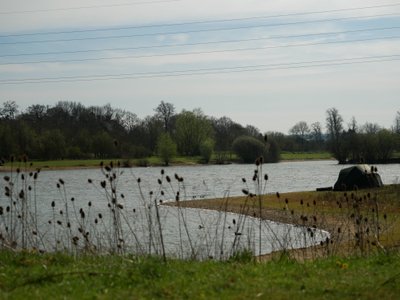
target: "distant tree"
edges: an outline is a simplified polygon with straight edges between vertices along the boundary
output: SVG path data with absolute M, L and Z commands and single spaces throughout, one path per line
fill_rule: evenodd
M 62 133 L 59 129 L 51 129 L 53 130 L 48 130 L 43 133 L 40 138 L 41 152 L 41 158 L 46 159 L 54 160 L 55 159 L 63 159 L 66 154 L 66 144 L 65 139 Z
M 210 162 L 213 152 L 214 146 L 214 142 L 212 139 L 208 138 L 200 145 L 200 154 L 203 160 L 206 164 Z
M 152 153 L 156 153 L 157 143 L 158 139 L 161 134 L 165 132 L 163 128 L 163 124 L 161 120 L 160 120 L 154 116 L 147 116 L 141 123 L 138 128 L 138 136 L 135 140 L 135 146 L 141 145 L 148 149 Z
M 383 162 L 387 162 L 390 158 L 391 159 L 396 148 L 396 134 L 386 129 L 381 129 L 377 134 L 377 140 L 378 145 L 377 150 L 378 159 Z
M 266 145 L 258 139 L 254 137 L 250 136 L 241 136 L 236 139 L 233 143 L 233 149 L 238 156 L 245 163 L 252 163 L 260 156 L 266 156 Z
M 18 146 L 16 141 L 15 140 L 14 135 L 14 131 L 10 124 L 2 124 L 0 121 L 0 159 L 2 158 L 7 159 L 12 155 L 18 155 Z
M 305 121 L 301 121 L 297 123 L 289 130 L 289 133 L 294 136 L 297 140 L 298 144 L 300 144 L 301 149 L 299 150 L 303 151 L 307 149 L 306 148 L 307 138 L 310 132 L 310 129 L 308 125 Z
M 345 163 L 347 158 L 347 154 L 342 146 L 343 146 L 342 134 L 343 130 L 343 119 L 336 108 L 331 108 L 327 110 L 326 124 L 327 130 L 329 137 L 329 146 L 332 153 L 337 160 L 341 163 Z
M 311 137 L 314 143 L 314 148 L 315 150 L 319 150 L 323 148 L 324 141 L 323 136 L 322 130 L 322 126 L 320 122 L 315 122 L 311 124 L 310 132 L 311 136 Z
M 289 130 L 290 134 L 297 136 L 304 140 L 309 133 L 310 133 L 310 129 L 308 125 L 305 121 L 301 121 L 297 123 Z
M 110 158 L 114 156 L 116 152 L 115 144 L 114 143 L 114 139 L 105 131 L 101 131 L 103 132 L 99 132 L 93 136 L 92 141 L 92 145 L 95 156 L 99 158 Z
M 258 128 L 255 128 L 257 127 L 251 125 L 247 125 L 245 128 L 245 135 L 250 136 L 257 138 L 262 138 L 262 135 Z
M 397 111 L 397 113 L 395 117 L 394 126 L 393 131 L 398 134 L 400 134 L 400 111 Z
M 189 156 L 200 155 L 200 147 L 203 142 L 207 139 L 213 136 L 213 129 L 210 122 L 201 110 L 197 109 L 193 111 L 183 111 L 177 116 L 176 120 L 176 124 L 175 139 L 178 146 L 178 149 L 181 154 Z
M 170 133 L 163 133 L 159 136 L 157 144 L 157 150 L 158 154 L 161 158 L 165 165 L 168 166 L 172 159 L 176 156 L 177 152 L 177 146 L 172 139 L 169 134 Z
M 280 161 L 280 149 L 278 144 L 273 138 L 269 137 L 268 140 L 268 151 L 263 155 L 266 155 L 265 160 L 265 162 L 270 163 L 276 163 Z
M 349 124 L 348 125 L 348 129 L 353 132 L 358 132 L 358 128 L 359 130 L 357 122 L 354 116 L 353 116 Z
M 163 121 L 164 127 L 165 132 L 170 132 L 172 119 L 175 114 L 175 108 L 173 104 L 162 101 L 161 102 L 155 109 L 156 114 L 156 118 L 158 118 Z
M 362 128 L 362 132 L 363 132 L 367 134 L 377 134 L 381 129 L 381 128 L 378 124 L 374 123 L 366 122 Z
M 15 118 L 18 113 L 18 106 L 15 101 L 7 101 L 3 103 L 2 107 L 0 107 L 0 119 L 4 119 L 11 120 L 15 119 Z

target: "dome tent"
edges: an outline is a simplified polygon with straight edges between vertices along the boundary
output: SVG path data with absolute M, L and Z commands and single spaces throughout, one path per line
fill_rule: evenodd
M 359 188 L 368 188 L 379 187 L 383 186 L 383 184 L 380 175 L 376 172 L 376 168 L 368 165 L 357 165 L 355 166 L 349 167 L 341 170 L 339 174 L 338 180 L 336 182 L 334 186 L 334 190 L 337 191 L 351 190 Z

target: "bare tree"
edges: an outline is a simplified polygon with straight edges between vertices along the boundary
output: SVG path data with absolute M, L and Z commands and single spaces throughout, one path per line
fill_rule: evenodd
M 305 121 L 301 121 L 297 123 L 289 130 L 290 135 L 291 134 L 297 136 L 304 140 L 309 133 L 310 133 L 310 129 L 308 125 Z
M 354 116 L 353 116 L 349 124 L 348 123 L 348 127 L 349 131 L 354 132 L 354 133 L 358 131 L 358 125 L 356 120 Z
M 165 101 L 161 101 L 161 103 L 154 110 L 156 113 L 156 117 L 163 121 L 164 125 L 164 128 L 165 132 L 169 132 L 171 128 L 171 120 L 175 113 L 175 108 L 173 104 L 164 102 Z
M 346 154 L 342 150 L 342 140 L 341 138 L 343 130 L 343 119 L 336 108 L 331 108 L 327 110 L 326 124 L 327 130 L 329 136 L 330 146 L 332 152 L 336 159 L 338 159 L 339 163 L 345 163 L 346 159 Z
M 322 134 L 322 126 L 320 122 L 315 122 L 311 124 L 311 128 L 310 130 L 312 137 L 315 142 L 320 143 L 323 141 Z
M 367 134 L 377 134 L 381 129 L 381 128 L 378 124 L 374 123 L 367 122 L 364 126 L 363 125 L 362 131 Z
M 18 106 L 15 101 L 8 101 L 4 102 L 2 107 L 0 109 L 0 119 L 15 119 L 15 118 L 18 113 Z
M 400 111 L 397 111 L 396 118 L 395 116 L 394 128 L 394 132 L 400 134 Z

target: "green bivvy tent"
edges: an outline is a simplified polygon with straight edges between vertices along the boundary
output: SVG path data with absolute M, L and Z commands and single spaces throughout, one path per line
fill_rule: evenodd
M 352 190 L 357 189 L 379 187 L 383 186 L 383 184 L 380 175 L 376 171 L 375 167 L 371 167 L 368 165 L 357 165 L 347 168 L 343 169 L 340 171 L 338 179 L 334 186 L 334 190 L 337 191 Z

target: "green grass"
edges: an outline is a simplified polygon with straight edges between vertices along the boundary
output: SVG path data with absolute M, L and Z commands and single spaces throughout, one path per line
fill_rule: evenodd
M 113 161 L 115 162 L 120 161 L 122 165 L 126 161 L 132 166 L 142 166 L 145 164 L 155 166 L 162 166 L 163 163 L 159 156 L 152 156 L 141 159 L 117 159 L 113 158 L 103 159 L 74 159 L 52 160 L 34 160 L 27 163 L 28 168 L 32 162 L 32 168 L 51 169 L 76 168 L 94 168 L 99 166 L 102 161 L 106 162 Z M 301 160 L 324 159 L 330 159 L 331 155 L 327 152 L 299 153 L 284 152 L 281 156 L 282 160 Z M 202 158 L 199 156 L 190 157 L 184 156 L 177 156 L 171 161 L 171 165 L 194 165 L 202 163 Z M 234 154 L 227 155 L 227 159 L 233 162 L 238 162 L 238 157 Z M 13 167 L 25 167 L 24 163 L 14 162 Z M 213 154 L 210 164 L 216 163 L 217 156 Z M 5 169 L 10 167 L 12 163 L 8 162 L 4 165 Z
M 146 158 L 142 159 L 117 159 L 113 158 L 101 159 L 76 159 L 53 160 L 42 161 L 38 160 L 30 161 L 26 166 L 28 167 L 46 169 L 52 169 L 75 168 L 90 168 L 99 167 L 101 162 L 107 163 L 111 161 L 115 162 L 120 161 L 122 166 L 127 161 L 132 166 L 140 166 L 142 162 L 146 162 L 150 165 L 163 165 L 163 164 L 160 158 L 156 156 Z M 200 157 L 175 157 L 171 164 L 183 165 L 187 165 L 198 164 L 200 160 Z M 13 165 L 16 169 L 18 167 L 22 168 L 26 165 L 15 161 Z M 6 167 L 11 167 L 11 163 L 7 162 L 4 166 Z
M 286 259 L 261 263 L 246 261 L 217 262 L 213 261 L 200 262 L 171 260 L 166 263 L 157 258 L 106 256 L 83 256 L 76 258 L 62 254 L 40 254 L 0 252 L 0 299 L 24 299 L 28 298 L 45 299 L 256 299 L 396 299 L 400 293 L 400 258 L 398 253 L 374 255 L 366 258 L 354 257 L 343 259 L 332 258 L 303 263 L 294 262 Z
M 332 154 L 328 152 L 282 152 L 281 155 L 281 159 L 284 160 L 321 160 L 332 159 Z

